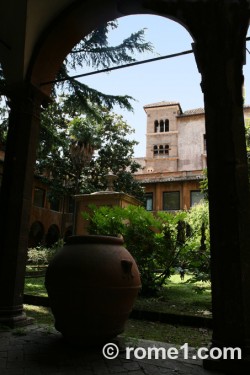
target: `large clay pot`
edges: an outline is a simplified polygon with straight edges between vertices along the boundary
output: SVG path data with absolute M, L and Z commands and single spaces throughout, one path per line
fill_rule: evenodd
M 141 286 L 138 268 L 132 256 L 123 246 L 123 240 L 115 237 L 101 236 L 71 236 L 49 265 L 46 273 L 45 284 L 49 296 L 50 304 L 55 320 L 55 328 L 68 338 L 87 343 L 103 342 L 123 332 L 125 323 L 131 311 L 136 297 Z

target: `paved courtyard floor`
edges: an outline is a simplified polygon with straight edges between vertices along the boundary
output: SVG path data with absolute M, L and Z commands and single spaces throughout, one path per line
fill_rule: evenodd
M 71 345 L 62 338 L 61 334 L 50 327 L 33 325 L 23 328 L 0 332 L 0 374 L 3 375 L 67 375 L 113 375 L 117 374 L 126 375 L 151 375 L 162 374 L 173 375 L 177 374 L 198 375 L 205 375 L 211 374 L 218 375 L 218 373 L 207 371 L 203 369 L 201 361 L 192 359 L 184 360 L 181 354 L 178 359 L 161 359 L 154 358 L 150 359 L 142 358 L 148 352 L 148 348 L 153 346 L 164 349 L 166 351 L 174 346 L 162 343 L 143 340 L 132 340 L 124 342 L 120 347 L 122 348 L 119 355 L 114 359 L 108 359 L 104 357 L 102 347 L 93 349 Z M 125 347 L 131 347 L 140 348 L 137 352 L 131 351 L 131 356 L 129 360 Z M 107 347 L 106 355 L 114 355 L 116 347 Z M 196 351 L 191 352 L 191 358 Z M 135 358 L 137 354 L 141 359 Z

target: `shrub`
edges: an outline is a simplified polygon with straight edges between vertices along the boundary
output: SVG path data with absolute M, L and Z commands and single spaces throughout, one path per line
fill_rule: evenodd
M 83 212 L 82 214 L 85 219 L 89 220 L 89 230 L 90 234 L 117 236 L 123 236 L 126 247 L 136 260 L 141 275 L 142 285 L 142 295 L 155 295 L 166 279 L 180 267 L 184 268 L 194 275 L 190 282 L 201 281 L 206 281 L 210 279 L 210 257 L 208 203 L 204 202 L 191 208 L 189 212 L 185 211 L 175 213 L 163 212 L 158 212 L 156 216 L 142 207 L 134 206 L 130 206 L 123 208 L 118 206 L 110 207 L 103 206 L 97 209 L 94 205 L 90 206 L 92 213 Z
M 57 252 L 63 245 L 63 239 L 59 239 L 53 246 L 49 248 L 43 246 L 39 246 L 34 248 L 29 248 L 27 253 L 28 257 L 28 263 L 32 265 L 41 266 L 47 265 Z
M 28 263 L 30 264 L 39 266 L 48 264 L 48 249 L 41 247 L 37 247 L 35 248 L 29 248 L 28 251 Z
M 123 208 L 117 206 L 111 207 L 101 207 L 97 209 L 94 205 L 90 206 L 92 212 L 88 213 L 82 213 L 83 217 L 89 221 L 89 230 L 90 234 L 118 236 L 123 236 L 126 247 L 136 260 L 141 275 L 142 285 L 142 295 L 152 295 L 156 294 L 158 289 L 163 283 L 165 279 L 171 275 L 176 257 L 182 244 L 178 242 L 180 235 L 178 228 L 180 220 L 184 218 L 185 213 L 175 215 L 167 214 L 160 214 L 155 217 L 152 213 L 145 210 L 145 208 L 136 206 L 130 206 Z M 161 269 L 161 272 L 156 273 L 155 269 Z
M 185 250 L 182 255 L 182 260 L 190 272 L 193 276 L 190 280 L 190 282 L 203 281 L 210 281 L 210 242 L 209 219 L 208 203 L 209 202 L 205 201 L 192 207 L 188 213 L 187 212 L 186 221 L 190 228 L 189 236 L 186 241 L 186 246 Z

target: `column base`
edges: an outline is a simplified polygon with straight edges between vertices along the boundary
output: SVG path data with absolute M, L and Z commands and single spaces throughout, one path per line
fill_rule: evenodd
M 34 319 L 26 316 L 25 312 L 24 314 L 22 307 L 21 310 L 19 305 L 17 308 L 9 309 L 1 309 L 0 307 L 0 325 L 10 327 L 8 328 L 13 328 L 26 326 L 34 323 Z

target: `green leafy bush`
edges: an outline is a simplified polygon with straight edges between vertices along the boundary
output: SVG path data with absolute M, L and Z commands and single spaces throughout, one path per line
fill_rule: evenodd
M 208 202 L 206 201 L 192 207 L 188 213 L 187 211 L 186 221 L 190 227 L 190 231 L 189 236 L 186 241 L 185 251 L 181 255 L 180 261 L 183 262 L 188 270 L 193 276 L 190 280 L 190 282 L 205 281 L 210 281 L 210 242 L 209 219 Z
M 158 212 L 155 216 L 144 208 L 132 205 L 124 208 L 118 206 L 110 207 L 105 206 L 97 208 L 92 204 L 90 213 L 84 212 L 82 214 L 85 219 L 89 220 L 89 230 L 90 234 L 106 235 L 113 236 L 122 236 L 126 247 L 136 260 L 141 275 L 142 285 L 142 295 L 154 295 L 164 283 L 164 281 L 180 267 L 192 274 L 191 282 L 202 281 L 208 281 L 210 278 L 210 261 L 209 228 L 208 203 L 204 202 L 191 208 L 190 211 L 182 211 L 174 213 L 164 212 Z
M 63 239 L 59 239 L 53 246 L 49 248 L 43 246 L 39 246 L 34 248 L 29 248 L 27 253 L 28 257 L 28 264 L 33 265 L 39 266 L 43 266 L 47 265 L 54 256 L 59 249 L 63 246 Z
M 28 251 L 28 263 L 34 265 L 39 266 L 48 264 L 48 249 L 41 247 L 37 247 L 35 248 L 29 248 Z
M 89 220 L 89 230 L 90 234 L 117 236 L 122 236 L 126 247 L 136 260 L 141 275 L 142 285 L 142 295 L 152 295 L 156 294 L 158 289 L 164 282 L 166 278 L 170 276 L 174 269 L 174 265 L 176 262 L 177 255 L 183 245 L 180 241 L 180 221 L 184 221 L 185 213 L 174 214 L 162 213 L 155 217 L 151 212 L 146 211 L 145 208 L 131 205 L 125 208 L 117 207 L 119 206 L 109 207 L 105 206 L 98 208 L 92 205 L 90 213 L 84 212 L 82 214 L 85 219 Z

